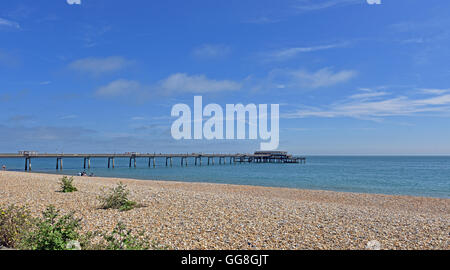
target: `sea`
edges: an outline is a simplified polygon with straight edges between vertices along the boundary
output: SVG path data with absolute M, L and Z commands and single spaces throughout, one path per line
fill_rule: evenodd
M 165 158 L 156 159 L 156 167 L 148 167 L 148 159 L 142 158 L 137 158 L 137 167 L 129 168 L 129 158 L 115 158 L 115 168 L 107 169 L 107 158 L 91 158 L 91 170 L 83 170 L 83 159 L 73 158 L 64 158 L 62 171 L 56 170 L 56 158 L 44 158 L 32 159 L 32 172 L 71 175 L 76 175 L 83 171 L 96 176 L 140 179 L 148 181 L 157 180 L 192 182 L 198 182 L 290 188 L 380 194 L 422 196 L 427 197 L 450 198 L 450 156 L 307 156 L 306 164 L 241 163 L 229 164 L 228 158 L 226 164 L 222 164 L 216 159 L 214 165 L 206 165 L 206 158 L 204 158 L 202 166 L 194 166 L 193 158 L 188 160 L 188 166 L 181 166 L 179 159 L 173 158 L 173 167 L 165 167 Z M 7 170 L 24 171 L 24 159 L 14 158 L 0 159 L 0 166 L 5 165 Z

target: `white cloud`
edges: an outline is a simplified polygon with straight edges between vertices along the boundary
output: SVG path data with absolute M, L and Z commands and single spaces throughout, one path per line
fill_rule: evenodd
M 207 59 L 214 59 L 226 57 L 231 51 L 230 47 L 225 45 L 219 44 L 206 44 L 194 49 L 192 54 L 196 57 L 198 58 Z
M 187 74 L 183 73 L 177 73 L 170 76 L 164 80 L 160 82 L 160 87 L 166 92 L 171 92 L 169 93 L 178 92 L 203 93 L 225 91 L 239 90 L 243 86 L 239 83 L 234 81 L 226 80 L 217 80 L 209 79 L 204 75 L 195 75 L 191 76 Z
M 114 57 L 100 58 L 86 58 L 77 60 L 69 64 L 69 68 L 79 71 L 91 73 L 97 75 L 104 73 L 114 72 L 122 69 L 130 64 L 131 62 L 121 57 L 113 56 Z
M 317 107 L 313 108 L 309 107 L 295 112 L 284 115 L 283 117 L 290 118 L 321 117 L 331 118 L 342 117 L 348 117 L 372 120 L 380 120 L 384 117 L 395 116 L 408 116 L 426 113 L 434 113 L 449 116 L 450 110 L 450 94 L 440 94 L 432 93 L 433 97 L 412 98 L 405 96 L 393 96 L 385 92 L 374 92 L 367 94 L 361 94 L 353 95 L 341 101 L 322 108 Z
M 19 23 L 12 21 L 1 18 L 0 19 L 0 27 L 2 26 L 14 28 L 19 29 L 21 28 L 19 24 Z
M 209 79 L 204 75 L 192 75 L 192 76 L 182 73 L 176 73 L 152 85 L 144 85 L 137 81 L 123 79 L 119 79 L 99 88 L 95 92 L 95 96 L 106 98 L 113 98 L 124 97 L 138 100 L 138 101 L 142 102 L 154 95 L 170 95 L 180 93 L 196 93 L 203 94 L 212 92 L 229 91 L 238 90 L 242 87 L 240 83 L 228 80 L 217 80 Z
M 130 80 L 120 79 L 112 82 L 105 86 L 99 88 L 95 93 L 97 96 L 102 97 L 108 97 L 106 98 L 115 97 L 130 96 L 141 93 L 143 91 L 143 87 L 142 86 L 139 82 Z
M 81 0 L 66 0 L 67 2 L 67 4 L 72 5 L 76 4 L 77 5 L 81 5 Z
M 331 68 L 326 67 L 315 71 L 311 71 L 304 69 L 272 69 L 264 78 L 257 78 L 253 76 L 249 76 L 242 81 L 246 89 L 250 90 L 252 92 L 264 91 L 265 92 L 274 91 L 274 89 L 279 89 L 279 91 L 309 91 L 314 89 L 333 86 L 347 82 L 357 76 L 357 71 L 353 70 L 340 70 L 336 71 Z
M 324 68 L 315 72 L 311 72 L 304 70 L 299 70 L 289 71 L 288 74 L 291 79 L 291 83 L 292 83 L 298 86 L 312 88 L 317 88 L 331 86 L 348 81 L 356 76 L 357 72 L 352 70 L 345 70 L 334 72 L 328 68 Z
M 381 0 L 367 0 L 367 3 L 370 5 L 377 4 L 381 4 Z
M 378 97 L 388 95 L 388 93 L 386 92 L 371 92 L 369 93 L 355 94 L 350 96 L 349 98 L 351 99 L 355 99 L 364 100 L 371 99 L 375 97 Z
M 431 94 L 442 95 L 442 94 L 450 92 L 450 89 L 432 89 L 426 88 L 428 89 L 421 89 L 421 92 L 427 94 Z
M 306 53 L 311 52 L 325 50 L 342 47 L 346 46 L 349 43 L 335 43 L 337 44 L 322 45 L 318 46 L 306 47 L 298 47 L 288 48 L 269 53 L 267 56 L 268 56 L 268 60 L 277 61 L 287 60 L 292 58 L 302 53 Z

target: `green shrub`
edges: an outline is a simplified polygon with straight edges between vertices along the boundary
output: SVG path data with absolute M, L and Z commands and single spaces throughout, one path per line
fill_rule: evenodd
M 43 213 L 41 218 L 32 218 L 28 211 L 23 207 L 10 206 L 8 209 L 0 209 L 0 245 L 11 248 L 31 250 L 61 250 L 76 249 L 99 250 L 137 250 L 160 249 L 168 249 L 153 241 L 149 241 L 144 235 L 144 231 L 135 234 L 122 223 L 119 221 L 111 233 L 93 232 L 89 232 L 81 234 L 77 233 L 80 227 L 80 219 L 77 219 L 71 214 L 60 216 L 59 212 L 52 206 L 47 207 Z
M 59 211 L 55 210 L 54 206 L 49 206 L 43 213 L 43 217 L 37 221 L 35 228 L 25 235 L 20 247 L 21 249 L 40 250 L 64 250 L 68 249 L 67 244 L 72 241 L 78 241 L 79 237 L 78 230 L 80 226 L 80 219 L 74 218 L 73 213 L 59 217 Z
M 5 209 L 0 208 L 0 246 L 11 248 L 16 248 L 22 237 L 24 233 L 28 231 L 32 227 L 34 220 L 31 216 L 28 210 L 24 207 L 21 207 L 12 205 Z
M 67 176 L 63 176 L 60 183 L 61 187 L 60 191 L 64 193 L 68 193 L 72 192 L 77 191 L 77 189 L 74 185 L 73 187 L 73 177 L 68 178 Z
M 124 184 L 120 182 L 117 186 L 111 189 L 109 193 L 106 193 L 99 197 L 101 204 L 101 208 L 106 209 L 118 209 L 121 211 L 127 211 L 140 206 L 135 202 L 128 199 L 129 193 Z

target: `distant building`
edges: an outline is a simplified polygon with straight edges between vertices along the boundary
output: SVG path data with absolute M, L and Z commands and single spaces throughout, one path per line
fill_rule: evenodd
M 255 151 L 254 155 L 269 156 L 287 156 L 287 152 L 285 151 Z
M 138 155 L 141 153 L 137 152 L 125 152 L 126 155 Z
M 38 151 L 19 151 L 17 152 L 21 155 L 37 155 L 38 153 Z

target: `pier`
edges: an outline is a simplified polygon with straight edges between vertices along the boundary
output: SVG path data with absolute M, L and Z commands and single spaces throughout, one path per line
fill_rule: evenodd
M 54 158 L 56 161 L 56 170 L 63 170 L 63 159 L 70 158 L 78 158 L 83 159 L 83 164 L 81 164 L 84 169 L 91 169 L 91 158 L 104 158 L 106 162 L 105 166 L 109 168 L 115 168 L 115 158 L 124 158 L 129 159 L 129 168 L 137 167 L 136 159 L 148 159 L 148 167 L 156 167 L 156 159 L 165 159 L 165 167 L 173 167 L 173 158 L 180 158 L 180 166 L 187 166 L 191 164 L 195 166 L 202 166 L 202 159 L 207 160 L 206 165 L 214 165 L 217 159 L 219 165 L 226 164 L 249 163 L 298 163 L 302 164 L 306 163 L 306 157 L 302 157 L 290 155 L 286 152 L 282 151 L 257 151 L 252 154 L 243 154 L 239 153 L 233 154 L 215 154 L 195 153 L 185 154 L 143 153 L 129 152 L 121 154 L 58 154 L 42 153 L 27 151 L 21 151 L 17 154 L 0 154 L 0 158 L 20 158 L 24 159 L 25 163 L 24 167 L 25 171 L 32 171 L 32 159 L 45 158 Z

